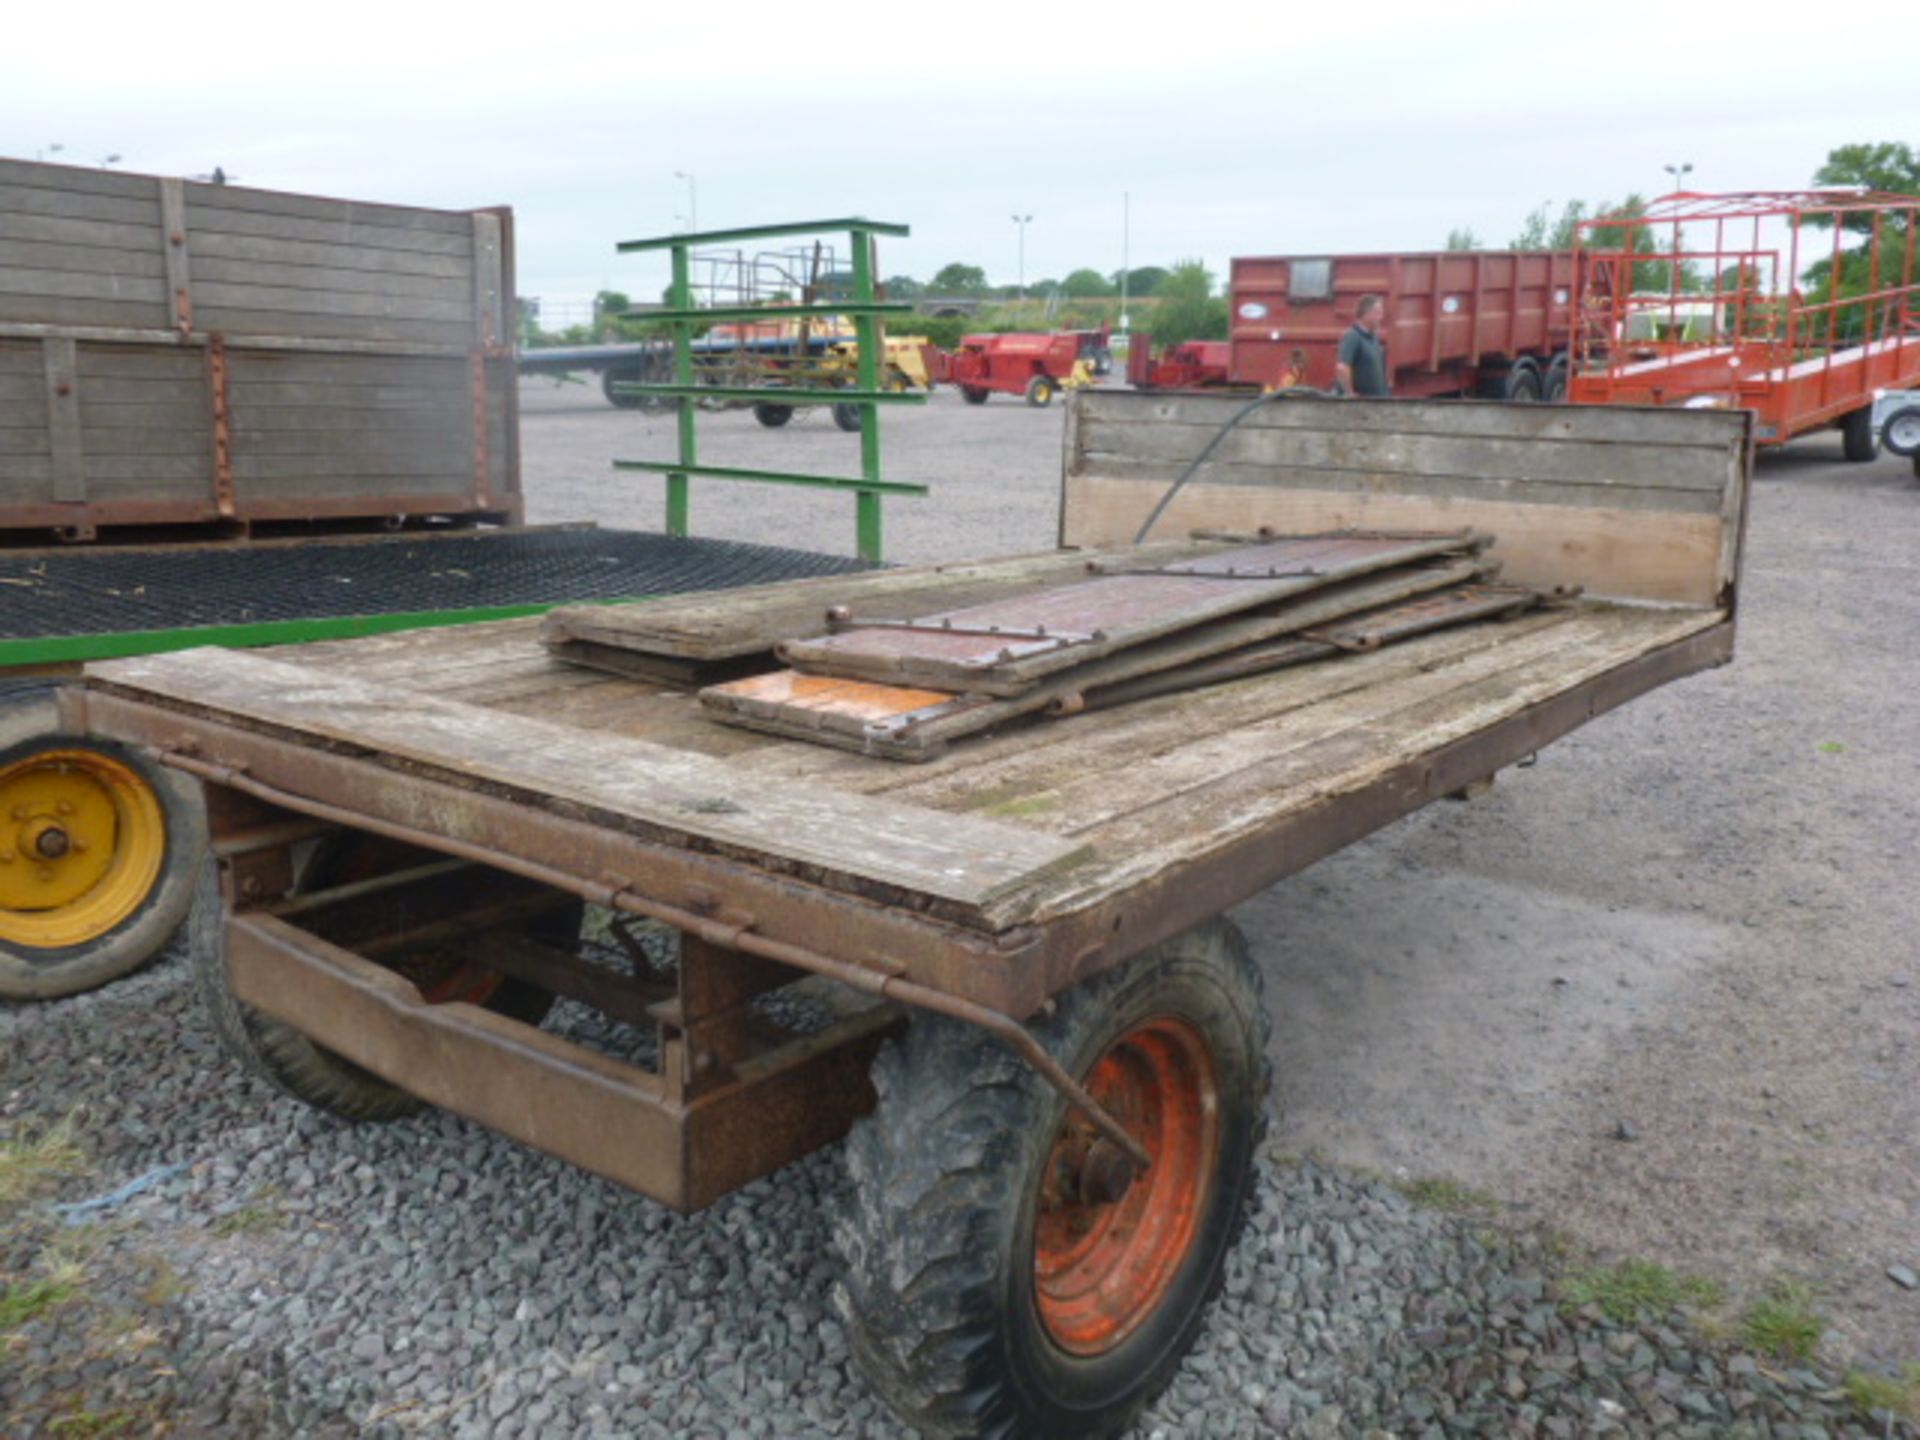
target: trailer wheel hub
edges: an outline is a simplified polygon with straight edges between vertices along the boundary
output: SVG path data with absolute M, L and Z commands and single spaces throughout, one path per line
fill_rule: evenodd
M 105 753 L 83 749 L 46 750 L 0 768 L 0 941 L 48 950 L 85 943 L 108 933 L 134 913 L 150 894 L 165 856 L 165 824 L 157 796 L 134 770 Z
M 1158 1306 L 1191 1250 L 1209 1198 L 1219 1133 L 1218 1085 L 1212 1058 L 1198 1030 L 1182 1020 L 1166 1017 L 1144 1022 L 1122 1036 L 1097 1061 L 1084 1080 L 1088 1090 L 1147 1150 L 1152 1166 L 1141 1174 L 1118 1147 L 1098 1137 L 1082 1115 L 1067 1116 L 1041 1171 L 1034 1235 L 1035 1301 L 1040 1320 L 1053 1342 L 1075 1356 L 1101 1355 L 1122 1343 Z

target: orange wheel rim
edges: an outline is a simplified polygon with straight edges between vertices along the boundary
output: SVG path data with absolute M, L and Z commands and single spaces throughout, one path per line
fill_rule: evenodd
M 1035 1299 L 1041 1323 L 1054 1343 L 1074 1356 L 1095 1356 L 1116 1348 L 1154 1312 L 1189 1255 L 1209 1205 L 1220 1124 L 1217 1081 L 1211 1054 L 1197 1029 L 1168 1016 L 1144 1022 L 1121 1037 L 1096 1062 L 1083 1082 L 1091 1094 L 1146 1150 L 1152 1163 L 1146 1173 L 1132 1176 L 1119 1149 L 1101 1138 L 1084 1116 L 1074 1111 L 1065 1118 L 1040 1176 L 1034 1235 Z

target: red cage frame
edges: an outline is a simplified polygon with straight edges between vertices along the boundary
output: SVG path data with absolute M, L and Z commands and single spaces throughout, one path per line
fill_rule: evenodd
M 1761 443 L 1776 444 L 1871 406 L 1876 391 L 1920 387 L 1920 197 L 1854 189 L 1669 194 L 1653 202 L 1639 215 L 1614 214 L 1583 221 L 1577 230 L 1570 400 L 1587 403 L 1709 405 L 1754 409 Z M 1862 256 L 1868 277 L 1864 291 L 1812 302 L 1803 289 L 1803 268 L 1826 258 L 1835 272 Z M 1635 273 L 1648 264 L 1665 270 L 1666 288 L 1634 286 Z M 1708 267 L 1709 289 L 1682 289 L 1687 265 Z M 1692 333 L 1688 322 L 1705 316 L 1708 334 Z

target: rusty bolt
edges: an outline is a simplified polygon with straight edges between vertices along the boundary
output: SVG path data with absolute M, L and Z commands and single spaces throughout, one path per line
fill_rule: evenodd
M 243 895 L 251 897 L 259 895 L 262 887 L 258 876 L 248 875 L 241 880 L 240 889 Z
M 169 243 L 176 247 L 184 246 L 185 241 L 185 237 L 183 232 L 175 231 L 169 235 Z
M 11 811 L 11 817 L 16 820 L 23 820 L 27 819 L 30 813 L 29 808 L 25 805 L 15 805 Z
M 63 381 L 57 383 L 55 389 L 58 396 L 65 397 L 72 393 L 72 385 L 68 382 Z
M 844 624 L 852 619 L 852 613 L 851 608 L 843 604 L 836 604 L 828 608 L 825 613 L 826 622 L 830 625 Z
M 64 816 L 73 814 L 75 808 L 71 802 L 66 800 L 62 800 L 57 803 L 56 808 L 57 813 Z
M 43 881 L 49 881 L 53 879 L 55 873 L 52 867 L 44 864 L 37 867 L 36 872 L 37 878 Z
M 35 850 L 44 859 L 58 859 L 64 857 L 70 849 L 70 841 L 65 831 L 55 827 L 48 827 L 39 834 L 35 841 Z
M 89 846 L 85 841 L 76 838 L 71 841 L 70 846 L 70 852 L 77 855 L 87 853 Z
M 15 858 L 15 853 L 10 850 L 0 850 L 0 864 L 12 863 Z

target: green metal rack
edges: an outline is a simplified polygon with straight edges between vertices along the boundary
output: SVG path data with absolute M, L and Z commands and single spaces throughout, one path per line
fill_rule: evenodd
M 853 491 L 856 499 L 856 542 L 859 558 L 878 564 L 882 557 L 882 496 L 928 494 L 927 485 L 882 480 L 877 405 L 925 403 L 925 395 L 885 391 L 879 387 L 884 315 L 909 313 L 912 306 L 876 299 L 874 237 L 908 235 L 910 227 L 854 217 L 692 233 L 619 242 L 617 252 L 671 251 L 672 277 L 668 309 L 646 315 L 673 328 L 674 380 L 670 383 L 635 382 L 616 384 L 618 393 L 674 399 L 678 402 L 678 459 L 671 461 L 615 460 L 615 469 L 658 473 L 666 476 L 666 529 L 673 535 L 687 535 L 691 477 Z M 860 476 L 842 477 L 700 464 L 695 419 L 700 398 L 796 404 L 847 404 L 860 410 Z M 853 319 L 858 345 L 856 390 L 704 385 L 695 381 L 692 341 L 696 326 L 728 321 L 823 318 L 842 315 Z M 853 294 L 846 301 L 800 305 L 781 304 L 696 307 L 693 300 L 690 254 L 697 247 L 846 231 L 850 240 Z

